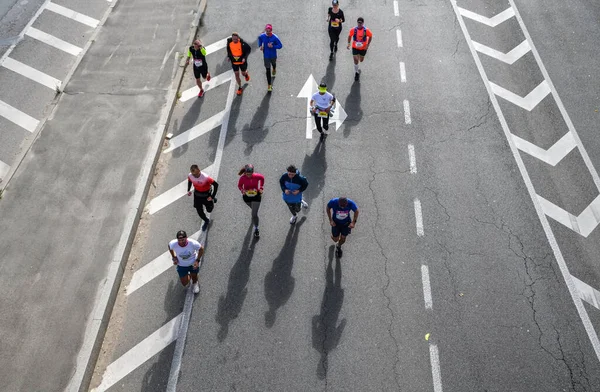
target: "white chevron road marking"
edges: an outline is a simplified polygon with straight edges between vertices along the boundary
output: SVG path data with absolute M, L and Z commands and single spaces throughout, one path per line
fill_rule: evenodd
M 206 92 L 232 79 L 233 75 L 233 70 L 228 71 L 223 73 L 212 77 L 210 81 L 203 84 L 203 87 Z M 197 98 L 199 91 L 199 89 L 197 85 L 182 92 L 179 100 L 183 102 L 187 101 L 193 98 Z
M 225 110 L 223 110 L 208 119 L 184 132 L 172 138 L 169 142 L 169 147 L 162 152 L 164 153 L 168 153 L 209 132 L 223 123 L 224 117 L 229 113 Z
M 576 142 L 571 132 L 568 132 L 552 146 L 549 149 L 545 150 L 532 143 L 525 140 L 513 134 L 512 137 L 515 144 L 518 149 L 552 166 L 555 166 L 577 146 Z
M 575 286 L 579 293 L 581 299 L 598 309 L 600 309 L 600 292 L 589 285 L 583 282 L 577 278 L 573 276 L 571 276 L 575 285 Z
M 511 7 L 500 13 L 491 18 L 485 17 L 481 15 L 465 9 L 458 7 L 457 8 L 462 16 L 473 20 L 487 25 L 493 28 L 516 15 L 515 13 L 512 7 Z
M 474 48 L 479 52 L 503 62 L 507 64 L 511 65 L 531 50 L 531 48 L 527 40 L 524 40 L 523 42 L 513 49 L 507 53 L 503 53 L 494 49 L 474 41 L 472 41 Z
M 579 234 L 586 237 L 597 227 L 600 222 L 600 195 L 595 198 L 581 213 L 579 216 L 575 216 L 537 194 L 538 199 L 545 214 L 560 223 Z
M 495 94 L 516 105 L 526 110 L 530 111 L 538 105 L 551 91 L 548 84 L 544 79 L 537 87 L 524 97 L 522 97 L 490 81 L 489 83 L 492 90 Z

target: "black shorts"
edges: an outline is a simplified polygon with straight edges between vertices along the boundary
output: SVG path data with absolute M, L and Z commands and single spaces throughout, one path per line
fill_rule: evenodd
M 200 67 L 196 67 L 194 64 L 193 69 L 195 78 L 198 79 L 202 76 L 205 80 L 206 79 L 208 72 L 208 67 L 205 65 Z
M 246 72 L 248 64 L 247 65 L 247 61 L 243 62 L 245 63 L 239 64 L 233 64 L 232 62 L 232 68 L 234 72 L 237 72 L 239 70 L 243 71 L 241 72 Z
M 354 48 L 352 48 L 352 54 L 354 55 L 358 55 L 364 57 L 366 56 L 367 50 L 361 50 Z
M 333 237 L 337 237 L 340 235 L 344 236 L 344 237 L 348 236 L 351 232 L 351 228 L 349 227 L 349 223 L 344 224 L 338 223 L 336 221 L 336 226 L 332 226 L 331 230 L 332 234 Z
M 198 208 L 207 207 L 207 211 L 209 208 L 211 211 L 214 206 L 214 201 L 212 200 L 207 200 L 210 194 L 207 192 L 203 193 L 197 192 L 199 191 L 194 191 L 194 205 L 193 203 L 194 208 Z
M 276 68 L 276 58 L 264 58 L 264 64 L 265 68 L 271 68 L 271 66 L 274 68 Z

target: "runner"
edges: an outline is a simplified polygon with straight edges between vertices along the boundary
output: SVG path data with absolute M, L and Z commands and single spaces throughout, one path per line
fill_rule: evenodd
M 332 232 L 331 237 L 336 245 L 336 253 L 337 257 L 342 257 L 342 250 L 341 246 L 345 243 L 347 237 L 355 226 L 359 213 L 358 205 L 353 201 L 345 197 L 332 198 L 328 203 L 326 209 L 327 216 L 332 227 Z M 354 212 L 352 220 L 350 217 L 350 211 Z
M 258 212 L 260 205 L 264 187 L 264 175 L 254 172 L 254 166 L 250 164 L 246 164 L 238 173 L 239 177 L 238 188 L 242 193 L 244 202 L 252 209 L 252 222 L 254 226 L 254 237 L 259 239 L 259 221 Z
M 357 20 L 357 26 L 350 30 L 348 37 L 348 42 L 347 49 L 349 49 L 352 42 L 352 52 L 354 61 L 355 81 L 358 81 L 360 76 L 359 62 L 363 62 L 369 46 L 372 42 L 373 36 L 370 30 L 364 26 L 364 19 L 360 16 Z
M 238 86 L 237 95 L 241 95 L 243 91 L 241 84 L 241 79 L 239 74 L 239 70 L 245 78 L 246 83 L 251 79 L 247 70 L 247 58 L 251 51 L 251 47 L 244 40 L 240 38 L 238 32 L 233 32 L 231 37 L 227 39 L 227 52 L 229 61 L 231 61 L 233 71 L 235 75 Z
M 309 205 L 302 199 L 302 192 L 308 187 L 308 182 L 306 178 L 301 175 L 299 170 L 293 165 L 287 166 L 287 171 L 282 175 L 279 181 L 282 192 L 282 197 L 292 214 L 290 220 L 290 224 L 295 224 L 297 220 L 297 213 L 301 211 L 302 208 L 307 209 Z
M 338 48 L 338 43 L 340 34 L 342 30 L 342 24 L 345 20 L 343 11 L 339 8 L 339 4 L 338 0 L 332 0 L 332 7 L 329 7 L 327 20 L 328 24 L 328 31 L 330 39 L 330 52 L 329 61 L 332 61 L 334 56 L 334 52 L 337 52 Z
M 332 108 L 335 104 L 335 98 L 331 93 L 327 92 L 327 85 L 324 83 L 320 83 L 317 93 L 314 93 L 310 100 L 311 111 L 314 117 L 317 129 L 320 134 L 320 140 L 324 140 L 327 136 L 329 127 L 328 123 Z M 321 127 L 321 120 L 323 125 Z
M 204 214 L 204 208 L 205 206 L 208 213 L 211 213 L 217 200 L 215 197 L 218 189 L 218 183 L 212 178 L 206 174 L 201 172 L 198 165 L 193 164 L 188 175 L 188 183 L 187 188 L 188 196 L 192 196 L 191 187 L 193 184 L 194 188 L 194 207 L 197 211 L 199 216 L 204 222 L 202 226 L 202 231 L 206 231 L 210 222 L 209 218 Z
M 204 252 L 204 246 L 197 241 L 192 239 L 188 239 L 185 231 L 181 230 L 176 233 L 176 239 L 169 242 L 168 247 L 170 253 L 172 257 L 173 264 L 177 266 L 177 271 L 181 282 L 184 287 L 187 287 L 191 276 L 193 287 L 193 293 L 198 294 L 200 290 L 198 282 L 199 265 Z
M 196 83 L 200 90 L 198 97 L 202 97 L 204 94 L 201 78 L 202 76 L 206 81 L 210 81 L 211 77 L 210 73 L 208 71 L 208 66 L 205 57 L 207 53 L 205 48 L 202 44 L 200 40 L 195 40 L 192 46 L 189 47 L 188 54 L 188 59 L 186 60 L 186 64 L 189 64 L 191 57 L 193 60 L 193 69 Z
M 266 74 L 268 85 L 268 92 L 272 92 L 272 79 L 276 74 L 276 70 L 277 50 L 282 48 L 282 43 L 276 34 L 272 33 L 272 25 L 268 23 L 265 27 L 265 31 L 258 38 L 258 45 L 261 51 L 263 51 L 264 63 L 266 70 Z M 270 71 L 272 66 L 272 72 Z

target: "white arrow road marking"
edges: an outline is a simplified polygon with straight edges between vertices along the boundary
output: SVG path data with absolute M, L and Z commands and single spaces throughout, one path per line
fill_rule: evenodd
M 514 93 L 490 81 L 489 83 L 492 90 L 495 94 L 516 105 L 526 110 L 530 111 L 538 105 L 551 91 L 548 83 L 544 80 L 533 90 L 525 97 L 521 97 Z
M 0 115 L 8 120 L 32 133 L 34 132 L 39 123 L 39 121 L 25 113 L 13 107 L 2 101 L 0 101 Z
M 206 92 L 218 86 L 231 80 L 233 76 L 233 72 L 234 71 L 230 70 L 226 72 L 210 78 L 212 79 L 208 82 L 205 82 L 203 86 L 205 91 Z M 186 90 L 181 94 L 180 101 L 185 102 L 193 98 L 196 98 L 199 92 L 198 86 L 195 86 Z
M 532 143 L 525 140 L 513 134 L 512 137 L 517 148 L 526 153 L 554 167 L 558 163 L 576 147 L 577 147 L 576 141 L 575 141 L 571 132 L 568 132 L 551 147 L 547 150 L 545 150 Z
M 51 2 L 46 5 L 46 9 L 47 9 L 53 12 L 74 20 L 78 22 L 89 26 L 93 28 L 97 28 L 99 21 L 95 19 L 70 9 Z
M 537 195 L 544 213 L 558 222 L 579 234 L 586 237 L 597 227 L 600 222 L 600 195 L 593 200 L 579 216 L 575 216 L 542 197 L 543 196 Z
M 169 142 L 169 147 L 162 152 L 164 153 L 168 153 L 197 138 L 219 126 L 223 123 L 224 118 L 227 113 L 226 110 L 224 110 L 186 131 L 172 138 Z
M 4 178 L 8 173 L 10 170 L 10 166 L 2 161 L 0 161 L 0 184 L 4 179 Z
M 25 34 L 48 45 L 52 46 L 74 56 L 78 56 L 82 49 L 74 45 L 60 39 L 37 29 L 32 27 L 30 27 Z
M 107 390 L 149 359 L 160 352 L 170 344 L 177 339 L 181 321 L 182 313 L 174 318 L 157 330 L 109 365 L 103 375 L 101 384 L 96 388 L 92 390 L 95 392 L 103 392 Z
M 316 129 L 316 125 L 314 121 L 314 117 L 310 111 L 310 101 L 313 94 L 317 92 L 318 86 L 312 74 L 308 78 L 301 90 L 297 96 L 299 98 L 306 98 L 307 102 L 306 134 L 306 139 L 312 139 L 312 131 Z M 338 131 L 347 117 L 347 113 L 337 99 L 334 107 L 334 111 L 329 120 L 330 124 L 335 123 L 336 125 L 336 131 Z
M 507 53 L 503 53 L 494 49 L 479 43 L 472 41 L 474 48 L 479 52 L 503 62 L 507 64 L 511 65 L 531 50 L 531 48 L 527 40 L 524 40 L 523 42 L 513 49 Z
M 577 278 L 571 275 L 576 288 L 579 293 L 581 299 L 591 305 L 600 310 L 600 292 L 589 285 L 583 282 Z
M 473 20 L 487 25 L 491 27 L 495 27 L 516 15 L 512 7 L 511 7 L 500 13 L 491 18 L 488 18 L 481 15 L 457 6 L 458 10 L 462 16 Z
M 2 64 L 2 66 L 31 80 L 41 84 L 53 90 L 56 90 L 56 88 L 61 86 L 61 81 L 36 69 L 9 57 L 7 57 Z

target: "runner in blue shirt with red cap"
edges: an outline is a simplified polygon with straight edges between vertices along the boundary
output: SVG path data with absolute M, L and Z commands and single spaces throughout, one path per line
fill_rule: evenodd
M 359 210 L 356 203 L 346 197 L 332 198 L 327 204 L 326 211 L 332 230 L 331 238 L 336 244 L 336 253 L 337 257 L 342 257 L 342 251 L 341 247 L 345 242 L 347 237 L 355 226 L 359 214 Z M 353 211 L 353 218 L 350 217 L 350 212 Z
M 268 92 L 272 92 L 272 79 L 276 74 L 276 70 L 277 50 L 282 48 L 282 44 L 277 35 L 272 32 L 273 28 L 271 24 L 267 24 L 265 27 L 265 31 L 258 37 L 258 45 L 261 51 L 263 51 L 264 63 L 266 70 L 266 74 L 268 85 Z

